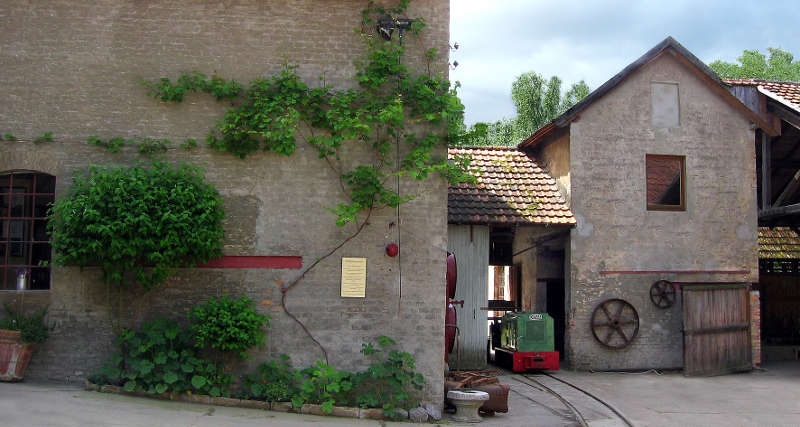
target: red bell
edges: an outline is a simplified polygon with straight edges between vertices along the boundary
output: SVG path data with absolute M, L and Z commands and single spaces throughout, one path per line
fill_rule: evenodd
M 397 256 L 399 252 L 399 248 L 397 244 L 393 243 L 389 243 L 391 244 L 387 244 L 386 249 L 385 248 L 386 253 L 389 257 L 393 257 Z

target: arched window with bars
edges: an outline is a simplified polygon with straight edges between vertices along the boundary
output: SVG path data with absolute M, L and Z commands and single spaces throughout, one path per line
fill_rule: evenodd
M 0 173 L 0 290 L 50 290 L 50 272 L 51 248 L 47 223 L 47 217 L 50 207 L 55 199 L 55 177 L 48 174 L 31 171 L 9 171 Z

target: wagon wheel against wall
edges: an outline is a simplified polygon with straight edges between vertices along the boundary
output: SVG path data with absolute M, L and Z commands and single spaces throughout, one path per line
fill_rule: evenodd
M 609 299 L 599 304 L 594 310 L 591 319 L 591 328 L 595 339 L 602 344 L 610 348 L 617 349 L 625 348 L 634 340 L 638 333 L 639 325 L 639 319 L 638 314 L 634 307 L 629 303 L 621 299 Z
M 659 280 L 651 285 L 650 292 L 650 299 L 658 308 L 669 308 L 675 303 L 675 290 L 671 282 L 664 280 Z

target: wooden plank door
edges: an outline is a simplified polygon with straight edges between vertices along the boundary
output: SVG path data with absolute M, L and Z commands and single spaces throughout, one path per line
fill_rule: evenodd
M 752 361 L 750 336 L 750 314 L 748 292 L 749 286 L 745 284 L 717 284 L 713 285 L 684 285 L 683 290 L 684 359 L 684 376 L 710 376 L 752 370 Z

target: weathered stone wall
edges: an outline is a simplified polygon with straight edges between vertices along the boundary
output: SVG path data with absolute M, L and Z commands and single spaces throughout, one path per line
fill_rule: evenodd
M 352 225 L 340 229 L 327 209 L 344 200 L 337 176 L 301 139 L 292 157 L 257 152 L 244 160 L 200 146 L 189 153 L 176 146 L 188 138 L 202 140 L 226 107 L 204 95 L 189 94 L 182 104 L 164 104 L 147 97 L 140 82 L 193 70 L 246 81 L 279 71 L 284 60 L 297 64 L 299 73 L 308 84 L 317 85 L 319 76 L 339 88 L 352 86 L 353 64 L 363 46 L 353 30 L 367 1 L 197 1 L 193 2 L 100 0 L 96 2 L 44 1 L 34 3 L 12 0 L 0 3 L 0 63 L 4 65 L 0 78 L 0 132 L 14 134 L 24 141 L 0 144 L 0 171 L 28 168 L 57 176 L 57 197 L 65 195 L 72 176 L 92 164 L 131 164 L 140 158 L 131 148 L 116 154 L 85 144 L 88 135 L 169 138 L 175 146 L 168 152 L 169 161 L 200 164 L 223 197 L 226 214 L 224 255 L 301 255 L 305 268 L 353 232 Z M 288 306 L 327 349 L 333 366 L 349 369 L 365 368 L 360 344 L 384 334 L 396 338 L 403 349 L 412 352 L 428 382 L 423 394 L 426 401 L 442 402 L 442 388 L 445 292 L 446 184 L 437 178 L 422 182 L 402 182 L 402 193 L 417 192 L 419 197 L 399 209 L 373 212 L 366 230 L 313 270 L 287 297 Z M 31 379 L 79 380 L 103 363 L 113 348 L 104 288 L 98 270 L 54 267 L 50 291 L 0 292 L 0 300 L 15 300 L 27 306 L 49 305 L 49 319 L 55 326 L 51 339 L 40 347 L 27 373 Z M 281 311 L 279 285 L 297 277 L 301 270 L 253 269 L 185 269 L 165 285 L 149 293 L 130 298 L 131 323 L 162 316 L 183 319 L 187 309 L 213 295 L 244 294 L 256 301 L 260 310 L 273 316 L 266 347 L 255 351 L 243 370 L 284 352 L 300 367 L 323 357 L 304 332 Z M 406 37 L 413 68 L 424 71 L 423 51 L 434 46 L 440 52 L 432 71 L 447 73 L 449 3 L 444 0 L 415 0 L 407 15 L 424 17 L 428 25 L 418 42 L 411 36 Z M 368 257 L 367 298 L 339 298 L 340 259 L 344 256 Z M 383 250 L 389 242 L 400 243 L 400 257 L 388 258 Z M 29 141 L 49 130 L 56 142 L 35 145 Z M 344 162 L 355 162 L 369 154 L 356 150 L 343 155 Z
M 537 307 L 537 250 L 534 248 L 520 254 L 513 258 L 513 263 L 520 265 L 520 277 L 521 283 L 520 296 L 522 311 L 534 311 Z M 528 227 L 520 227 L 515 230 L 513 245 L 513 252 L 517 253 L 533 245 L 536 237 L 540 235 L 544 232 L 544 227 L 530 226 Z
M 568 331 L 568 356 L 572 366 L 581 369 L 615 369 L 670 368 L 682 366 L 681 295 L 670 309 L 659 309 L 649 300 L 649 288 L 656 280 L 687 281 L 758 281 L 754 136 L 749 121 L 728 104 L 692 71 L 666 52 L 629 76 L 614 89 L 588 107 L 569 128 L 571 207 L 579 223 L 571 232 Z M 685 155 L 686 185 L 686 211 L 647 211 L 645 198 L 645 154 Z M 597 343 L 590 330 L 590 316 L 598 303 L 610 298 L 624 298 L 638 310 L 640 321 L 639 335 L 630 347 L 622 350 L 610 350 Z M 679 127 L 655 129 L 651 117 L 651 82 L 678 83 Z M 692 271 L 747 270 L 750 274 L 602 274 L 606 270 Z
M 544 143 L 537 153 L 542 165 L 555 180 L 568 206 L 571 198 L 570 177 L 570 152 L 569 133 L 567 129 L 562 131 L 556 131 L 552 139 Z
M 513 259 L 514 264 L 520 266 L 521 295 L 521 306 L 524 311 L 541 312 L 548 312 L 546 295 L 547 289 L 545 285 L 540 285 L 539 280 L 563 278 L 564 274 L 564 258 L 559 254 L 555 254 L 551 251 L 563 248 L 569 234 L 569 229 L 565 227 L 532 225 L 534 226 L 523 226 L 516 228 L 513 244 L 513 252 L 518 254 Z M 532 245 L 538 245 L 532 249 Z
M 546 246 L 538 251 L 537 260 L 537 274 L 539 278 L 556 279 L 563 279 L 564 273 L 564 256 L 562 252 L 557 252 L 564 246 L 553 248 Z M 563 242 L 554 242 L 557 244 Z

